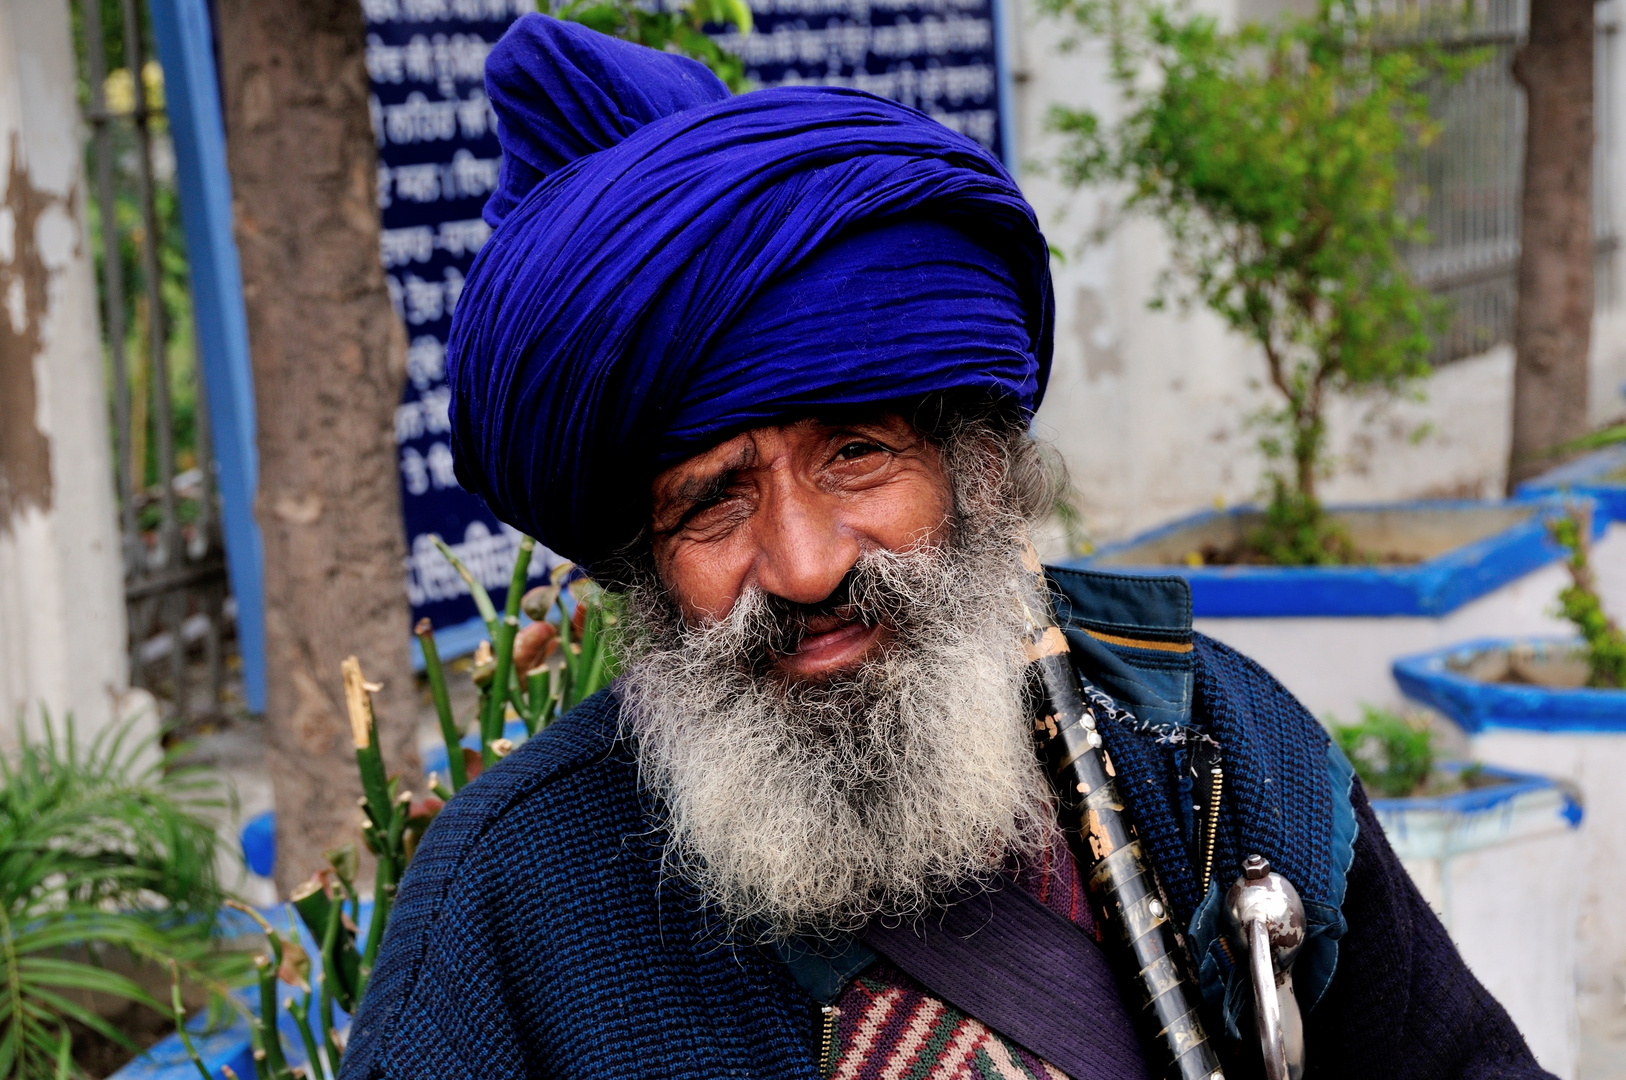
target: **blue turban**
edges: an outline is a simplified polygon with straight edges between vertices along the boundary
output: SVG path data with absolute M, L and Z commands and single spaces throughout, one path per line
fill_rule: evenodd
M 918 112 L 859 91 L 817 87 L 777 88 L 733 97 L 704 66 L 538 14 L 518 19 L 488 58 L 486 80 L 504 153 L 500 184 L 484 211 L 494 231 L 470 270 L 454 315 L 447 355 L 456 474 L 495 514 L 567 557 L 592 567 L 636 537 L 647 520 L 649 482 L 659 470 L 754 425 L 839 409 L 916 401 L 940 392 L 967 392 L 1030 415 L 1043 393 L 1050 363 L 1053 309 L 1046 244 L 1013 179 L 982 147 Z

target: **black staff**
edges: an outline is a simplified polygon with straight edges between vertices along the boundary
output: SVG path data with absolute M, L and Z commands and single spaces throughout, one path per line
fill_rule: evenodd
M 1112 765 L 1102 746 L 1095 715 L 1086 703 L 1062 630 L 1056 625 L 1046 583 L 1035 552 L 1028 548 L 1030 577 L 1023 595 L 1030 637 L 1027 643 L 1037 742 L 1058 801 L 1060 822 L 1086 878 L 1088 891 L 1108 949 L 1120 973 L 1134 973 L 1122 980 L 1132 990 L 1131 1011 L 1161 1052 L 1152 1067 L 1167 1080 L 1223 1080 L 1223 1073 L 1197 1014 L 1193 990 L 1186 980 L 1181 945 L 1116 787 Z

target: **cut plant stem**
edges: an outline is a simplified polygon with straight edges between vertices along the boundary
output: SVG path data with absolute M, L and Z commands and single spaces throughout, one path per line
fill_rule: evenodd
M 505 614 L 495 642 L 495 669 L 490 690 L 485 703 L 485 713 L 481 724 L 482 762 L 488 768 L 497 760 L 491 750 L 491 743 L 502 737 L 509 697 L 508 689 L 512 672 L 513 644 L 518 631 L 518 620 L 516 615 Z
M 376 725 L 370 693 L 382 687 L 365 681 L 357 657 L 346 657 L 341 666 L 354 747 L 365 799 L 365 808 L 374 825 L 381 833 L 388 831 L 391 821 L 391 802 L 388 795 L 388 783 L 376 735 Z
M 288 1002 L 288 1011 L 294 1020 L 307 1056 L 308 1067 L 307 1072 L 309 1076 L 318 1080 L 324 1076 L 317 1044 L 308 1022 L 308 1018 L 314 990 L 309 990 L 304 1003 L 295 999 Z
M 460 790 L 468 781 L 459 750 L 461 737 L 450 702 L 444 672 L 433 633 L 432 623 L 427 617 L 416 623 L 415 632 L 423 652 L 426 673 L 448 757 L 448 768 L 452 793 Z
M 182 999 L 180 978 L 178 966 L 172 958 L 169 963 L 171 975 L 171 1006 L 177 1033 L 187 1053 L 189 1059 L 204 1080 L 214 1080 L 197 1051 L 186 1027 L 186 1017 Z
M 468 568 L 451 550 L 439 536 L 431 535 L 431 540 L 460 576 L 467 586 L 479 612 L 488 629 L 488 633 L 495 634 L 497 622 L 496 610 L 486 590 Z

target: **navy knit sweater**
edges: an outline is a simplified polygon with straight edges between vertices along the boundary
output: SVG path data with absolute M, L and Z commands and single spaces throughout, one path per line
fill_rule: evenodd
M 406 874 L 375 973 L 351 1034 L 342 1080 L 523 1077 L 815 1079 L 818 1029 L 816 1004 L 769 951 L 730 941 L 686 887 L 660 872 L 661 835 L 653 827 L 628 746 L 618 740 L 618 704 L 608 692 L 585 703 L 461 793 L 432 826 Z M 1335 974 L 1306 1019 L 1308 1077 L 1397 1080 L 1544 1077 L 1510 1020 L 1469 971 L 1386 842 L 1358 784 L 1351 794 L 1357 833 L 1343 882 Z M 1197 635 L 1188 673 L 1196 686 L 1190 723 L 1226 731 L 1224 715 L 1251 717 L 1254 751 L 1320 739 L 1313 720 L 1282 688 L 1244 657 Z M 1119 766 L 1151 855 L 1165 881 L 1190 875 L 1179 846 L 1158 838 L 1179 828 L 1167 807 L 1176 801 L 1157 764 L 1128 765 L 1135 748 L 1120 731 L 1110 742 Z M 1238 802 L 1280 832 L 1284 817 L 1315 819 L 1312 795 L 1286 795 L 1279 765 L 1256 780 L 1265 794 L 1242 792 Z M 1231 1039 L 1217 1038 L 1232 1079 L 1259 1075 L 1253 1038 Z M 1253 847 L 1252 828 L 1233 822 L 1228 830 Z M 1172 897 L 1186 920 L 1191 907 Z M 1209 1030 L 1225 1028 L 1216 1013 Z

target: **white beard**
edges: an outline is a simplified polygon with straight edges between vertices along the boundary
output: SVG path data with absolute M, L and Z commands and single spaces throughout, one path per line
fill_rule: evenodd
M 697 887 L 712 907 L 740 931 L 768 938 L 856 929 L 875 915 L 909 916 L 960 882 L 989 875 L 1010 856 L 1030 855 L 1047 844 L 1053 820 L 1048 790 L 1036 761 L 1023 700 L 1024 658 L 1016 590 L 1021 574 L 1019 514 L 972 509 L 947 545 L 904 552 L 870 551 L 849 574 L 851 609 L 892 629 L 893 638 L 859 668 L 826 682 L 791 682 L 773 670 L 769 657 L 785 632 L 785 604 L 754 590 L 741 597 L 725 619 L 702 626 L 684 625 L 658 582 L 633 587 L 628 596 L 627 664 L 619 691 L 644 782 L 665 806 L 666 864 Z

